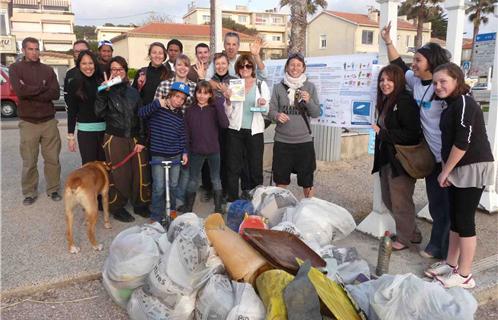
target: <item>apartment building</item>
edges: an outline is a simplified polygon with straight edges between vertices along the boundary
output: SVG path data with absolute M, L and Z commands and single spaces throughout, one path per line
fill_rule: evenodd
M 272 9 L 261 12 L 250 11 L 247 6 L 240 5 L 236 5 L 236 10 L 222 9 L 222 18 L 229 18 L 238 23 L 250 28 L 256 29 L 259 36 L 263 38 L 264 42 L 262 50 L 264 58 L 280 58 L 285 56 L 287 48 L 289 35 L 288 18 L 288 14 L 277 12 L 277 9 Z M 185 24 L 210 24 L 210 8 L 197 7 L 194 3 L 188 6 L 188 12 L 182 17 Z
M 0 63 L 3 65 L 8 65 L 14 62 L 17 54 L 16 42 L 16 38 L 11 33 L 10 21 L 10 17 L 12 9 L 11 0 L 1 0 L 0 3 Z
M 11 25 L 11 33 L 15 36 L 19 51 L 20 50 L 23 39 L 30 36 L 39 39 L 40 43 L 40 49 L 43 51 L 67 51 L 72 48 L 72 44 L 76 39 L 73 28 L 74 24 L 74 14 L 71 9 L 71 0 L 10 0 L 12 8 Z
M 132 30 L 136 28 L 134 27 L 122 27 L 102 26 L 97 26 L 95 30 L 95 31 L 97 35 L 97 41 L 106 40 L 110 40 L 113 38 Z

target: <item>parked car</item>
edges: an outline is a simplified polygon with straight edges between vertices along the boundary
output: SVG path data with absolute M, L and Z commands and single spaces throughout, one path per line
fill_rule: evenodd
M 14 91 L 11 85 L 9 74 L 9 69 L 4 66 L 0 66 L 0 76 L 1 110 L 1 118 L 9 118 L 17 116 L 17 109 L 19 102 L 19 100 Z M 58 100 L 53 101 L 56 111 L 65 111 L 66 107 L 63 95 L 64 93 L 62 86 L 60 89 L 60 96 Z

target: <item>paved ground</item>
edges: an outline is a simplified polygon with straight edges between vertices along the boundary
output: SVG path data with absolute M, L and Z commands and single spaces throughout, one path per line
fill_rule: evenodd
M 104 230 L 100 220 L 97 229 L 97 238 L 105 244 L 104 252 L 94 252 L 89 245 L 82 225 L 83 217 L 80 211 L 75 220 L 75 238 L 82 248 L 80 255 L 70 255 L 67 251 L 64 235 L 65 225 L 62 202 L 53 202 L 44 196 L 44 184 L 43 173 L 40 178 L 40 198 L 32 207 L 25 207 L 21 205 L 22 198 L 20 194 L 20 175 L 21 165 L 18 150 L 19 139 L 18 129 L 0 131 L 2 141 L 1 154 L 2 189 L 1 196 L 2 205 L 1 224 L 1 253 L 2 309 L 2 319 L 125 319 L 123 312 L 114 305 L 101 286 L 99 280 L 90 281 L 80 284 L 70 284 L 58 289 L 40 290 L 45 286 L 86 276 L 95 277 L 99 272 L 107 255 L 106 251 L 115 235 L 130 225 L 112 220 L 113 230 Z M 357 222 L 361 221 L 372 209 L 372 187 L 373 179 L 370 174 L 372 158 L 368 156 L 360 159 L 346 162 L 320 163 L 316 176 L 316 196 L 337 203 L 350 211 Z M 498 215 L 490 215 L 478 212 L 477 216 L 478 236 L 478 246 L 476 261 L 491 257 L 498 253 L 496 245 L 498 238 Z M 404 251 L 393 255 L 391 271 L 396 272 L 413 272 L 417 274 L 431 261 L 423 260 L 415 252 Z M 375 265 L 377 241 L 371 237 L 355 232 L 339 244 L 343 246 L 357 246 L 360 253 L 370 264 Z M 79 166 L 79 153 L 68 153 L 64 144 L 61 156 L 63 182 L 70 170 Z M 422 208 L 426 202 L 423 182 L 417 182 L 415 201 L 417 209 Z M 5 309 L 10 304 L 22 301 L 28 297 L 33 300 L 56 301 L 66 301 L 87 298 L 91 299 L 72 303 L 68 302 L 59 304 L 40 304 L 27 301 Z M 496 304 L 488 304 L 485 309 L 479 311 L 482 316 L 475 319 L 493 319 L 485 317 L 498 314 Z M 213 206 L 197 202 L 194 210 L 203 217 L 210 212 Z M 430 223 L 418 220 L 426 242 L 430 231 Z M 20 299 L 11 297 L 17 292 L 27 292 L 32 288 L 37 294 L 24 296 Z M 300 198 L 302 192 L 292 185 L 291 190 Z M 66 127 L 61 127 L 61 136 L 65 136 Z M 140 223 L 145 220 L 138 217 L 136 223 Z M 265 177 L 265 184 L 269 183 L 269 177 Z M 497 276 L 494 270 L 490 276 Z

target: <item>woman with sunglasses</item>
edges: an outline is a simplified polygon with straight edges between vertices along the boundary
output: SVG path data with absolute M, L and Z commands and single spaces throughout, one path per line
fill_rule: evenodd
M 243 79 L 245 84 L 244 91 L 245 97 L 244 101 L 233 101 L 227 100 L 226 107 L 226 111 L 229 121 L 229 128 L 226 135 L 226 172 L 228 201 L 232 202 L 239 199 L 239 177 L 247 160 L 248 168 L 248 189 L 252 189 L 257 186 L 263 184 L 263 161 L 264 139 L 263 133 L 265 128 L 263 115 L 268 114 L 268 104 L 270 96 L 269 89 L 265 82 L 256 79 L 255 62 L 251 55 L 244 54 L 239 56 L 235 64 L 235 69 L 238 76 Z
M 313 83 L 309 82 L 305 74 L 306 67 L 304 58 L 300 53 L 290 55 L 286 63 L 284 79 L 274 86 L 270 103 L 269 118 L 277 123 L 275 130 L 272 167 L 273 173 L 273 179 L 277 186 L 285 188 L 290 184 L 290 173 L 297 173 L 297 184 L 303 188 L 304 197 L 313 197 L 313 177 L 316 166 L 315 154 L 310 124 L 310 118 L 317 118 L 320 114 L 320 109 L 317 91 Z
M 128 68 L 126 60 L 119 55 L 110 59 L 110 68 L 111 74 L 109 78 L 105 75 L 103 85 L 117 77 L 121 78 L 121 82 L 98 93 L 95 108 L 96 115 L 105 119 L 106 123 L 106 129 L 104 139 L 104 149 L 107 163 L 114 167 L 110 173 L 111 187 L 109 191 L 109 208 L 115 219 L 124 222 L 130 222 L 136 219 L 124 208 L 129 199 L 133 206 L 135 214 L 148 218 L 150 214 L 148 207 L 151 198 L 150 181 L 150 167 L 147 162 L 149 158 L 145 146 L 145 131 L 143 121 L 138 116 L 138 110 L 142 105 L 138 91 L 130 86 L 127 76 Z

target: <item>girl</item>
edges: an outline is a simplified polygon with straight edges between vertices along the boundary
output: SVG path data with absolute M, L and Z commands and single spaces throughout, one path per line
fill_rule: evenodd
M 306 67 L 304 58 L 300 53 L 290 55 L 286 63 L 284 79 L 274 87 L 270 103 L 269 118 L 278 123 L 275 129 L 272 169 L 274 181 L 280 187 L 285 187 L 290 184 L 290 176 L 292 172 L 296 172 L 299 186 L 303 187 L 304 197 L 312 197 L 313 177 L 316 166 L 316 161 L 312 135 L 309 123 L 309 117 L 315 118 L 320 115 L 320 110 L 317 92 L 313 83 L 309 82 L 305 74 Z
M 171 78 L 161 82 L 157 88 L 154 96 L 154 100 L 157 100 L 167 95 L 171 86 L 174 82 L 180 82 L 186 84 L 190 89 L 190 94 L 187 98 L 186 103 L 184 107 L 188 107 L 192 103 L 192 99 L 195 91 L 196 83 L 192 81 L 187 78 L 190 68 L 190 59 L 185 54 L 181 54 L 176 58 L 175 65 L 175 76 Z
M 436 95 L 443 100 L 443 111 L 441 115 L 440 126 L 442 134 L 442 147 L 441 152 L 443 164 L 442 170 L 438 177 L 439 186 L 448 189 L 450 201 L 450 230 L 448 256 L 445 262 L 440 262 L 433 265 L 425 272 L 429 276 L 434 277 L 447 288 L 455 286 L 466 288 L 472 288 L 476 285 L 471 272 L 471 267 L 476 247 L 475 213 L 485 186 L 494 183 L 493 170 L 493 157 L 487 135 L 482 111 L 480 107 L 471 96 L 466 95 L 469 91 L 469 87 L 465 84 L 463 72 L 455 63 L 449 63 L 437 67 L 434 72 L 434 83 Z
M 220 176 L 220 157 L 219 134 L 220 128 L 227 128 L 229 123 L 224 110 L 223 99 L 215 99 L 213 90 L 208 81 L 202 81 L 197 84 L 195 95 L 195 103 L 186 111 L 185 122 L 187 135 L 188 147 L 190 154 L 190 174 L 186 197 L 186 212 L 191 211 L 195 200 L 196 192 L 199 186 L 202 167 L 205 161 L 209 162 L 210 175 L 214 193 L 214 212 L 222 213 L 222 190 Z
M 393 144 L 406 145 L 415 145 L 420 142 L 421 134 L 419 111 L 415 101 L 405 88 L 405 78 L 402 69 L 392 64 L 381 69 L 378 79 L 377 98 L 376 108 L 378 117 L 377 123 L 372 126 L 376 133 L 374 161 L 374 167 L 371 173 L 380 172 L 381 192 L 383 201 L 392 214 L 396 224 L 396 239 L 392 246 L 394 250 L 401 250 L 421 241 L 421 236 L 415 222 L 415 208 L 413 200 L 413 196 L 416 180 L 408 175 L 395 157 L 396 151 Z

